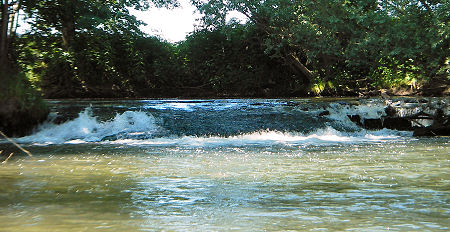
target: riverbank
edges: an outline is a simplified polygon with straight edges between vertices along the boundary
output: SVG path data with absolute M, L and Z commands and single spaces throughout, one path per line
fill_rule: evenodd
M 9 136 L 15 136 L 15 137 L 27 135 L 40 123 L 46 120 L 49 113 L 48 107 L 40 95 L 30 84 L 22 73 L 10 71 L 12 70 L 4 69 L 4 74 L 1 78 L 2 85 L 0 85 L 0 131 Z
M 335 98 L 342 97 L 352 97 L 367 98 L 385 95 L 396 97 L 404 96 L 413 97 L 441 97 L 450 96 L 450 80 L 446 80 L 441 79 L 423 85 L 419 87 L 410 86 L 398 87 L 387 89 L 383 88 L 367 90 L 368 89 L 350 89 L 344 88 L 340 89 L 328 90 L 318 93 L 312 90 L 290 91 L 283 91 L 283 89 L 275 88 L 256 89 L 253 91 L 242 92 L 238 91 L 220 91 L 205 87 L 175 87 L 144 89 L 137 91 L 124 91 L 117 87 L 113 86 L 106 86 L 93 88 L 89 87 L 83 91 L 78 91 L 78 94 L 71 93 L 67 95 L 54 95 L 50 93 L 43 92 L 44 97 L 50 99 L 119 99 L 123 98 L 128 99 L 161 98 L 196 99 L 209 99 L 213 98 L 217 99 L 232 98 L 270 98 L 274 99 L 281 98 L 327 97 Z

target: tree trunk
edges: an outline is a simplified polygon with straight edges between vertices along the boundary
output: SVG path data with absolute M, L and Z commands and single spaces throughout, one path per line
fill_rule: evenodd
M 19 17 L 19 12 L 21 4 L 21 1 L 16 1 L 12 7 L 12 10 L 9 17 L 10 17 L 10 22 L 9 20 L 10 25 L 9 32 L 9 36 L 10 40 L 9 43 L 13 43 L 16 35 L 16 30 L 18 25 Z
M 75 28 L 74 21 L 72 20 L 70 21 L 63 21 L 62 28 L 62 33 L 63 45 L 66 50 L 71 50 L 73 43 L 75 35 Z
M 63 45 L 67 52 L 71 50 L 73 45 L 73 41 L 75 40 L 75 7 L 73 6 L 73 2 L 70 2 L 66 4 L 65 9 L 63 12 L 63 15 L 61 15 L 61 24 L 62 26 L 61 31 L 62 35 Z
M 315 77 L 314 73 L 311 72 L 300 60 L 295 53 L 291 53 L 286 56 L 288 56 L 287 58 L 296 70 L 294 71 L 301 73 L 305 78 L 305 82 L 306 80 L 307 84 L 311 83 Z
M 8 51 L 7 47 L 8 48 L 7 44 L 9 16 L 8 7 L 8 0 L 2 0 L 1 9 L 1 15 L 0 36 L 0 66 L 3 67 L 6 65 L 7 61 Z

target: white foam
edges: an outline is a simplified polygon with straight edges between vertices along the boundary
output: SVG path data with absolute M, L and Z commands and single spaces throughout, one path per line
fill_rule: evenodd
M 370 103 L 358 105 L 343 105 L 336 103 L 330 104 L 328 109 L 330 112 L 330 118 L 338 120 L 348 119 L 347 115 L 358 115 L 364 119 L 374 119 L 379 118 L 386 115 L 384 108 L 386 108 L 384 104 L 373 102 L 375 103 Z
M 115 135 L 122 133 L 136 133 L 141 132 L 150 133 L 155 132 L 157 128 L 155 124 L 155 120 L 153 116 L 147 113 L 139 111 L 127 111 L 121 114 L 117 114 L 113 119 L 101 123 L 96 117 L 92 116 L 92 110 L 88 108 L 79 113 L 78 117 L 59 125 L 56 125 L 52 123 L 46 123 L 39 127 L 35 134 L 18 139 L 19 142 L 24 143 L 49 144 L 58 144 L 67 143 L 76 144 L 88 142 L 97 142 L 108 136 Z
M 366 119 L 377 119 L 386 116 L 385 109 L 385 104 L 381 102 L 369 102 L 365 104 L 355 105 L 345 104 L 333 103 L 329 105 L 326 109 L 331 113 L 326 117 L 346 128 L 358 130 L 360 127 L 356 123 L 351 121 L 348 116 L 352 115 L 356 115 L 360 116 L 362 122 Z
M 412 136 L 412 132 L 402 132 L 386 129 L 378 131 L 368 131 L 358 128 L 349 132 L 345 132 L 334 129 L 330 126 L 305 134 L 298 132 L 285 132 L 266 130 L 225 137 L 221 136 L 177 136 L 156 137 L 152 135 L 159 130 L 152 115 L 141 111 L 127 111 L 107 121 L 100 121 L 92 115 L 92 110 L 88 108 L 79 113 L 78 117 L 59 125 L 48 123 L 41 126 L 35 134 L 17 140 L 21 143 L 30 143 L 38 145 L 59 144 L 77 144 L 97 142 L 108 144 L 144 145 L 157 146 L 170 146 L 174 145 L 199 147 L 204 146 L 241 146 L 254 145 L 261 146 L 284 145 L 300 145 L 345 144 L 390 141 Z M 341 124 L 356 125 L 348 119 L 347 115 L 356 112 L 368 112 L 363 115 L 380 114 L 381 107 L 369 107 L 364 110 L 359 106 L 338 105 L 329 107 L 330 113 L 329 118 L 343 122 Z
M 285 145 L 289 146 L 302 145 L 319 145 L 342 144 L 351 144 L 371 142 L 382 142 L 405 139 L 405 137 L 410 137 L 413 133 L 395 131 L 386 129 L 374 132 L 368 131 L 362 131 L 354 133 L 347 133 L 338 131 L 329 127 L 305 135 L 301 133 L 272 131 L 263 131 L 227 137 L 214 136 L 202 137 L 193 136 L 171 137 L 156 138 L 144 140 L 127 139 L 111 141 L 104 141 L 103 144 L 117 144 L 138 145 L 161 146 L 178 146 L 201 147 L 241 146 L 247 146 L 251 145 L 262 146 Z

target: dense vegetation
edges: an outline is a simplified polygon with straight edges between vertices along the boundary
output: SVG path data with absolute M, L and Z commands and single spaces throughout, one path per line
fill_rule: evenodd
M 11 50 L 12 44 L 15 38 L 15 27 L 12 26 L 19 6 L 17 3 L 9 5 L 7 0 L 2 0 L 0 7 L 0 131 L 8 135 L 15 135 L 20 136 L 30 132 L 35 125 L 45 120 L 48 114 L 48 109 L 40 95 L 30 84 L 23 72 L 20 72 L 20 68 L 15 61 L 14 54 Z
M 55 98 L 74 97 L 230 97 L 238 96 L 253 97 L 269 97 L 321 95 L 353 95 L 383 88 L 391 88 L 401 86 L 415 89 L 430 83 L 442 83 L 448 87 L 449 75 L 449 20 L 450 4 L 448 0 L 402 0 L 388 1 L 366 0 L 269 0 L 257 1 L 235 0 L 192 0 L 204 17 L 202 26 L 180 43 L 172 44 L 144 34 L 139 30 L 141 22 L 129 13 L 129 8 L 144 9 L 152 6 L 167 7 L 177 7 L 177 2 L 161 0 L 151 2 L 140 0 L 23 0 L 14 2 L 24 10 L 32 22 L 32 29 L 27 33 L 13 38 L 14 33 L 10 34 L 8 57 L 16 62 L 31 83 L 47 97 Z M 225 20 L 229 11 L 238 11 L 249 19 L 245 24 Z M 2 0 L 3 9 L 8 1 Z M 8 11 L 14 12 L 12 4 Z M 2 13 L 2 20 L 8 14 Z

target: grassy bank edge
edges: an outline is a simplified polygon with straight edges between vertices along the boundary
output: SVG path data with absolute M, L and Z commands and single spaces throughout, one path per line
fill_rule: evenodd
M 0 79 L 2 84 L 0 86 L 0 130 L 9 136 L 23 136 L 29 134 L 37 125 L 45 120 L 49 113 L 49 109 L 46 103 L 41 96 L 33 87 L 27 79 L 24 73 L 17 71 L 12 68 L 7 69 L 3 67 L 2 75 Z

